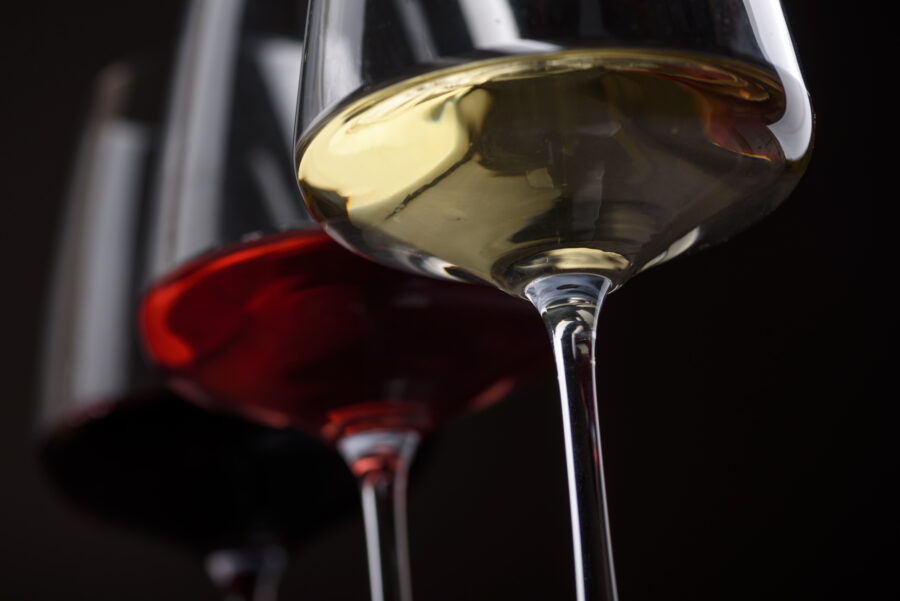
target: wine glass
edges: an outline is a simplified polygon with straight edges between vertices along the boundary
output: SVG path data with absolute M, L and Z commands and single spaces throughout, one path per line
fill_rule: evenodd
M 39 424 L 39 454 L 44 470 L 57 489 L 78 508 L 107 521 L 139 529 L 205 557 L 208 574 L 227 600 L 272 601 L 289 552 L 352 511 L 355 500 L 354 485 L 338 455 L 312 437 L 202 410 L 167 388 L 141 355 L 134 318 L 144 263 L 140 221 L 148 199 L 148 179 L 157 155 L 158 126 L 169 67 L 169 58 L 156 55 L 119 62 L 99 73 L 73 173 L 59 249 L 45 339 Z
M 813 127 L 812 111 L 781 6 L 777 0 L 723 0 L 718 2 L 606 0 L 462 0 L 423 2 L 415 0 L 311 1 L 295 138 L 297 174 L 308 207 L 329 233 L 347 247 L 389 265 L 433 276 L 486 283 L 534 303 L 552 339 L 561 395 L 577 599 L 617 599 L 603 477 L 594 357 L 596 319 L 605 296 L 644 269 L 727 238 L 773 210 L 793 189 L 809 160 Z
M 492 290 L 412 275 L 384 267 L 346 251 L 326 235 L 305 211 L 290 165 L 291 129 L 296 103 L 304 18 L 298 2 L 252 3 L 199 0 L 191 4 L 183 35 L 156 185 L 147 219 L 150 269 L 139 314 L 145 348 L 153 362 L 163 369 L 173 387 L 198 404 L 234 412 L 273 426 L 305 430 L 338 449 L 359 482 L 373 600 L 407 601 L 412 597 L 405 512 L 408 471 L 422 436 L 452 417 L 492 404 L 552 364 L 541 329 L 527 303 Z M 511 335 L 522 339 L 515 349 L 506 348 Z

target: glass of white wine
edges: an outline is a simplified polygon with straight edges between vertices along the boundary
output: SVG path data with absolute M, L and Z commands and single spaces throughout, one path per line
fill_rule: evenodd
M 562 402 L 577 598 L 610 601 L 617 599 L 603 477 L 594 357 L 596 317 L 605 296 L 642 270 L 682 254 L 723 240 L 766 215 L 788 196 L 807 166 L 813 138 L 813 113 L 779 0 L 365 0 L 313 0 L 310 4 L 297 119 L 295 160 L 300 185 L 309 209 L 331 235 L 346 246 L 383 263 L 433 276 L 487 283 L 531 301 L 540 312 L 553 341 Z

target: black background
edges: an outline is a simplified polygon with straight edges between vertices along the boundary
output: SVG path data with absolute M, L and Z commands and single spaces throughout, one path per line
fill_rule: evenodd
M 784 1 L 817 115 L 816 148 L 807 174 L 791 198 L 768 219 L 727 244 L 640 276 L 607 301 L 600 329 L 601 413 L 622 601 L 661 599 L 896 599 L 886 553 L 898 540 L 885 495 L 897 472 L 897 456 L 888 440 L 892 427 L 881 411 L 890 394 L 874 385 L 874 344 L 889 326 L 874 310 L 873 182 L 862 162 L 873 149 L 872 130 L 880 120 L 866 100 L 876 88 L 861 18 L 810 0 Z M 108 62 L 175 37 L 181 6 L 176 0 L 134 3 L 106 0 L 24 2 L 2 8 L 2 143 L 3 371 L 8 393 L 0 404 L 0 596 L 6 600 L 216 599 L 197 558 L 158 539 L 78 514 L 50 489 L 33 455 L 34 374 L 38 332 L 56 221 L 92 75 Z M 429 441 L 415 469 L 409 502 L 416 599 L 571 599 L 565 490 L 554 382 L 547 377 L 536 389 L 475 417 L 451 425 Z M 365 599 L 367 590 L 361 520 L 354 515 L 296 553 L 283 586 L 282 599 Z

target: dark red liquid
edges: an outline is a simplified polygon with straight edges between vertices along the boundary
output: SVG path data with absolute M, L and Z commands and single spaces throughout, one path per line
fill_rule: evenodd
M 357 512 L 358 503 L 355 483 L 343 460 L 334 451 L 313 438 L 291 430 L 274 429 L 233 416 L 202 409 L 163 389 L 109 402 L 98 401 L 59 422 L 41 439 L 40 456 L 44 469 L 56 487 L 77 507 L 110 522 L 122 523 L 202 553 L 272 542 L 291 549 L 342 517 Z
M 154 286 L 145 297 L 140 317 L 146 345 L 153 360 L 175 377 L 187 394 L 209 402 L 230 404 L 270 423 L 308 428 L 329 440 L 366 429 L 401 428 L 425 431 L 448 417 L 498 401 L 518 383 L 552 365 L 550 347 L 539 316 L 529 304 L 484 286 L 434 280 L 387 269 L 346 251 L 320 231 L 271 236 L 196 260 Z

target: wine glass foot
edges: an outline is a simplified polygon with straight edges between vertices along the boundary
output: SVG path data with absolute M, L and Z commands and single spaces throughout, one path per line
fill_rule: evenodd
M 220 549 L 209 554 L 206 559 L 206 568 L 210 579 L 224 595 L 225 601 L 275 601 L 277 597 L 277 588 L 287 562 L 286 552 L 278 545 L 265 545 L 258 547 Z

